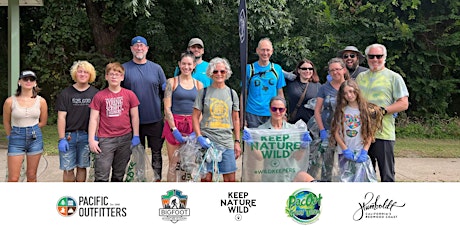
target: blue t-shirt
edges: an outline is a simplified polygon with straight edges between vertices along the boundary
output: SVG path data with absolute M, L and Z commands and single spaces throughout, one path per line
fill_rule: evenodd
M 195 69 L 192 73 L 192 77 L 202 83 L 204 88 L 205 88 L 212 84 L 212 79 L 206 75 L 206 71 L 209 64 L 208 62 L 204 61 L 203 61 L 195 67 Z M 174 76 L 178 76 L 180 71 L 178 67 L 175 68 Z
M 161 66 L 151 61 L 148 61 L 144 64 L 136 64 L 131 60 L 123 64 L 125 71 L 125 77 L 122 82 L 122 86 L 133 91 L 140 101 L 139 112 L 140 124 L 148 124 L 157 122 L 162 120 L 163 118 L 161 111 L 161 101 L 162 99 L 160 95 L 163 95 L 163 90 L 162 86 L 166 84 L 166 78 L 163 70 Z
M 326 130 L 330 130 L 331 122 L 336 106 L 336 99 L 338 91 L 331 85 L 329 81 L 322 85 L 318 92 L 317 98 L 318 97 L 319 97 L 323 99 L 323 109 L 321 113 L 321 117 L 324 127 Z
M 274 64 L 274 68 L 278 75 L 278 79 L 276 76 L 270 69 L 271 67 L 271 62 L 266 66 L 260 66 L 257 61 L 253 63 L 255 75 L 251 78 L 251 74 L 250 65 L 247 65 L 247 82 L 248 92 L 246 108 L 246 112 L 259 116 L 270 116 L 269 103 L 272 97 L 277 96 L 278 90 L 282 88 L 286 85 L 282 68 L 278 64 Z

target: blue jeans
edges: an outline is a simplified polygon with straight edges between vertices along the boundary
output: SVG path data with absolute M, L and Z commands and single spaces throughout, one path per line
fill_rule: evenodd
M 90 152 L 88 144 L 88 132 L 81 130 L 71 132 L 65 132 L 65 138 L 67 138 L 69 145 L 69 150 L 66 152 L 59 152 L 60 162 L 60 170 L 71 170 L 76 167 L 81 168 L 86 168 L 90 166 Z M 70 141 L 69 139 L 70 136 Z
M 8 156 L 17 156 L 26 154 L 29 155 L 34 155 L 39 154 L 43 152 L 43 138 L 41 130 L 37 125 L 26 127 L 17 127 L 13 126 L 10 135 L 8 145 Z

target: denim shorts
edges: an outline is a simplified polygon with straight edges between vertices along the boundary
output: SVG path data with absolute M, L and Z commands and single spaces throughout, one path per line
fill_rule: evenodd
M 76 167 L 81 168 L 86 168 L 90 166 L 90 152 L 88 144 L 88 132 L 81 130 L 77 131 L 71 132 L 65 132 L 65 137 L 68 140 L 69 148 L 67 152 L 59 152 L 60 166 L 60 170 L 71 170 Z
M 13 126 L 10 135 L 8 145 L 8 156 L 18 156 L 26 154 L 29 155 L 34 155 L 39 154 L 43 152 L 43 138 L 41 130 L 37 125 L 26 127 L 17 127 Z
M 222 161 L 218 162 L 219 175 L 220 174 L 227 174 L 232 173 L 237 171 L 237 169 L 235 155 L 234 149 L 225 149 L 225 150 L 222 154 Z M 211 163 L 207 163 L 207 171 L 209 172 L 213 172 L 213 166 L 212 161 Z
M 261 125 L 268 121 L 270 118 L 270 116 L 260 116 L 249 113 L 246 112 L 246 119 L 247 127 L 250 128 L 257 128 Z

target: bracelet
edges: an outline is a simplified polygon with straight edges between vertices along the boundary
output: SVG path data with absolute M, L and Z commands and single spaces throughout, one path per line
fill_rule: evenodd
M 234 142 L 237 143 L 241 143 L 241 141 L 237 139 L 235 139 Z

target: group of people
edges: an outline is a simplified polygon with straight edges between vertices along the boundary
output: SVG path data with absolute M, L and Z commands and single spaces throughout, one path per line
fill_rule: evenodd
M 331 139 L 330 146 L 336 145 L 341 159 L 360 163 L 369 160 L 380 169 L 381 181 L 394 181 L 394 157 L 393 150 L 395 138 L 394 117 L 390 115 L 408 108 L 408 91 L 401 76 L 385 67 L 386 47 L 377 43 L 367 47 L 364 56 L 355 46 L 348 46 L 328 62 L 331 79 L 321 86 L 314 62 L 307 59 L 300 61 L 293 72 L 294 77 L 285 79 L 285 74 L 291 74 L 282 70 L 281 66 L 270 61 L 274 47 L 268 38 L 260 39 L 256 51 L 260 60 L 247 65 L 247 91 L 245 105 L 234 89 L 229 88 L 225 83 L 232 75 L 230 64 L 225 58 L 217 57 L 207 62 L 203 60 L 204 44 L 200 38 L 192 38 L 188 44 L 187 51 L 181 54 L 174 76 L 167 79 L 161 66 L 147 59 L 149 47 L 146 38 L 137 35 L 131 41 L 132 60 L 122 64 L 116 62 L 107 64 L 104 75 L 109 87 L 100 91 L 90 84 L 96 79 L 96 71 L 88 61 L 76 61 L 70 69 L 71 77 L 75 83 L 62 91 L 57 98 L 56 103 L 60 168 L 65 182 L 84 182 L 87 177 L 87 169 L 90 165 L 90 152 L 94 153 L 95 182 L 122 182 L 131 153 L 130 147 L 141 144 L 152 151 L 151 165 L 161 182 L 162 172 L 162 149 L 165 139 L 169 162 L 166 181 L 175 181 L 179 159 L 176 153 L 181 145 L 193 137 L 203 149 L 211 148 L 211 143 L 223 147 L 222 158 L 218 163 L 218 171 L 226 182 L 235 182 L 236 161 L 242 153 L 240 131 L 243 127 L 254 128 L 291 128 L 288 124 L 303 120 L 306 124 L 312 119 L 316 120 L 322 142 Z M 36 181 L 38 164 L 43 150 L 43 142 L 40 128 L 46 125 L 48 108 L 45 100 L 38 95 L 37 77 L 33 71 L 23 71 L 19 76 L 17 93 L 5 101 L 3 112 L 3 121 L 8 140 L 8 181 L 18 181 L 24 156 L 27 156 L 27 181 Z M 381 132 L 368 127 L 367 101 L 377 104 L 385 114 Z M 336 151 L 335 146 L 325 153 L 324 164 L 330 164 Z M 211 181 L 214 171 L 211 165 L 201 181 Z M 298 181 L 310 181 L 315 180 L 306 172 L 301 172 Z M 303 147 L 312 140 L 308 130 L 302 138 Z M 326 169 L 321 180 L 329 180 L 331 175 Z M 370 70 L 359 65 L 366 57 Z M 249 141 L 251 137 L 244 133 L 243 140 Z

